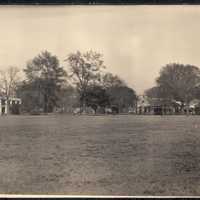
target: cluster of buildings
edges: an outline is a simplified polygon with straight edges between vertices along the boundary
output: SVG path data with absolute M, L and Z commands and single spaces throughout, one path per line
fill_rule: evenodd
M 99 107 L 96 111 L 96 112 L 90 107 L 86 107 L 86 109 L 83 113 L 90 114 L 119 114 L 117 113 L 124 114 L 122 113 L 126 114 L 147 115 L 177 115 L 186 114 L 188 109 L 185 105 L 178 101 L 166 99 L 156 98 L 150 98 L 144 95 L 139 95 L 136 103 L 134 103 L 134 106 L 128 106 L 124 107 L 121 109 L 116 105 L 112 105 L 108 107 L 103 108 Z M 200 100 L 196 99 L 192 101 L 191 100 L 189 107 L 189 114 L 195 114 L 200 115 Z M 78 114 L 82 113 L 81 108 L 77 108 L 73 110 L 73 114 Z
M 140 95 L 137 102 L 136 111 L 137 114 L 145 114 L 160 115 L 179 114 L 185 114 L 187 111 L 187 109 L 185 105 L 182 105 L 182 103 L 178 101 L 172 100 L 163 99 L 157 98 L 150 98 L 144 95 Z M 189 113 L 192 114 L 200 114 L 200 100 L 199 100 L 196 99 L 191 102 L 190 101 L 189 109 Z
M 144 95 L 140 95 L 135 106 L 136 107 L 131 107 L 127 108 L 122 112 L 126 113 L 142 115 L 161 115 L 180 114 L 185 114 L 186 112 L 186 108 L 184 108 L 180 101 L 170 100 L 155 98 L 150 98 Z M 4 97 L 0 96 L 0 115 L 11 114 L 20 114 L 20 106 L 22 102 L 20 98 L 15 98 L 13 97 L 8 99 Z M 200 114 L 200 100 L 197 100 L 197 99 L 190 102 L 189 109 L 190 114 Z M 96 113 L 108 113 L 106 114 L 115 113 L 119 113 L 119 112 L 116 106 L 114 106 L 109 108 L 105 108 L 104 111 L 99 111 Z M 94 110 L 90 108 L 87 108 L 87 113 L 94 114 Z M 74 109 L 74 114 L 76 113 L 80 113 L 80 108 L 75 110 Z

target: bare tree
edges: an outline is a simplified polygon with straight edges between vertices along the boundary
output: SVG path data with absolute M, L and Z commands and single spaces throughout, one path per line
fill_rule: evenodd
M 9 111 L 9 100 L 10 98 L 15 96 L 15 93 L 20 79 L 19 74 L 20 71 L 19 68 L 12 66 L 11 66 L 4 70 L 1 70 L 0 73 L 0 91 L 1 95 L 5 97 L 7 101 L 8 105 L 8 113 Z
M 70 54 L 65 61 L 69 62 L 69 69 L 70 73 L 69 76 L 73 79 L 73 83 L 75 83 L 79 93 L 81 101 L 81 105 L 83 109 L 83 111 L 85 111 L 86 101 L 86 93 L 89 86 L 98 84 L 100 82 L 101 76 L 101 69 L 104 68 L 103 62 L 101 54 L 91 50 L 85 53 L 82 53 L 78 51 L 75 53 Z

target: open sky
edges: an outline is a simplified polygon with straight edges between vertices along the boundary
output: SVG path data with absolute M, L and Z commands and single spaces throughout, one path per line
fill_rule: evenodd
M 200 66 L 200 6 L 193 6 L 180 6 L 0 6 L 0 69 L 12 65 L 24 68 L 27 61 L 31 59 L 43 50 L 47 50 L 58 57 L 62 65 L 67 66 L 63 61 L 69 53 L 79 50 L 83 52 L 91 49 L 103 54 L 107 71 L 117 74 L 126 81 L 129 86 L 134 88 L 139 94 L 143 93 L 145 89 L 152 87 L 155 79 L 158 75 L 161 67 L 168 63 L 175 62 Z

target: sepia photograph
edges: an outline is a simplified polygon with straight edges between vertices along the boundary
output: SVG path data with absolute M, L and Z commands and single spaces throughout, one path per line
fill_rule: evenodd
M 0 195 L 54 195 L 77 196 L 144 196 L 148 197 L 200 196 L 200 25 L 200 6 L 184 5 L 84 5 L 24 5 L 6 6 L 0 5 L 0 12 L 0 175 Z

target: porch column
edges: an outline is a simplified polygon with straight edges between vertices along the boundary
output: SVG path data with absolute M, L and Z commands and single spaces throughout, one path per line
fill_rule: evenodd
M 5 114 L 9 113 L 8 112 L 8 108 L 9 104 L 8 106 L 8 102 L 9 101 L 5 100 Z
M 0 98 L 0 115 L 2 115 L 2 100 Z

